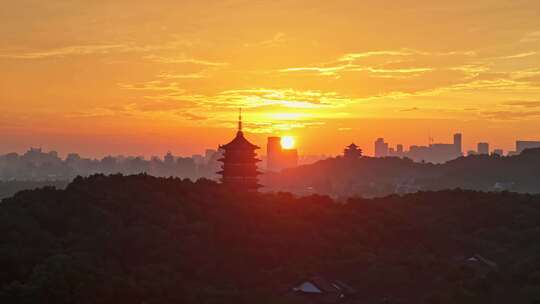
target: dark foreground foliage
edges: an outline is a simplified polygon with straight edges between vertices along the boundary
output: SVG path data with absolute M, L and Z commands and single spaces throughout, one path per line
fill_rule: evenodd
M 64 190 L 49 188 L 22 192 L 0 203 L 0 303 L 289 303 L 283 295 L 287 288 L 304 276 L 316 274 L 338 278 L 357 289 L 359 303 L 421 303 L 538 303 L 540 296 L 540 197 L 522 194 L 459 191 L 423 192 L 402 197 L 394 196 L 372 200 L 352 199 L 346 204 L 338 204 L 323 196 L 296 198 L 289 194 L 248 194 L 230 193 L 215 183 L 203 180 L 195 183 L 187 180 L 157 178 L 145 175 L 122 177 L 97 175 L 87 178 L 78 178 Z M 481 255 L 497 265 L 476 264 L 464 261 L 472 255 Z
M 39 188 L 49 186 L 53 186 L 62 189 L 66 187 L 69 181 L 20 181 L 14 180 L 12 181 L 0 181 L 0 199 L 1 199 L 13 196 L 16 193 L 20 191 L 25 190 Z

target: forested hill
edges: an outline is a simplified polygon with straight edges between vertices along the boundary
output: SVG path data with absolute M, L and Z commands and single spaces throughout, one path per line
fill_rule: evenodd
M 295 197 L 289 194 L 234 194 L 212 182 L 157 178 L 145 175 L 129 176 L 97 176 L 78 178 L 64 190 L 49 188 L 21 192 L 0 202 L 0 303 L 294 303 L 286 291 L 301 278 L 315 274 L 342 280 L 357 290 L 356 303 L 443 303 L 537 303 L 540 298 L 540 197 L 523 194 L 459 191 L 421 192 L 400 197 L 394 196 L 376 199 L 352 199 L 341 205 L 323 196 Z
M 65 188 L 69 182 L 67 181 L 21 181 L 14 180 L 10 181 L 0 181 L 0 200 L 8 197 L 12 196 L 19 191 L 32 189 L 49 186 L 53 186 L 57 188 Z
M 523 193 L 540 193 L 540 148 L 526 150 L 519 155 L 507 157 L 503 157 L 496 155 L 477 155 L 462 157 L 443 164 L 417 163 L 409 159 L 402 159 L 395 157 L 378 158 L 366 157 L 352 159 L 340 157 L 323 160 L 313 164 L 285 170 L 280 173 L 270 173 L 264 176 L 263 182 L 267 190 L 287 191 L 304 194 L 313 193 L 347 197 L 353 195 L 360 195 L 366 197 L 384 196 L 395 193 L 409 193 L 421 190 L 428 190 L 432 191 L 457 188 L 484 191 L 496 191 L 505 190 Z

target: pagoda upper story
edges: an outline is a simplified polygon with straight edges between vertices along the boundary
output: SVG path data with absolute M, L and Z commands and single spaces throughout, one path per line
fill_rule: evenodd
M 257 159 L 255 150 L 261 148 L 249 142 L 244 136 L 242 129 L 242 123 L 241 112 L 240 112 L 238 124 L 238 130 L 234 139 L 230 142 L 224 145 L 220 145 L 220 149 L 224 149 L 224 155 L 219 161 L 223 162 L 222 170 L 217 173 L 222 175 L 221 181 L 226 186 L 240 190 L 255 191 L 262 186 L 258 184 L 258 180 L 257 176 L 261 173 L 257 169 L 257 163 L 261 159 Z

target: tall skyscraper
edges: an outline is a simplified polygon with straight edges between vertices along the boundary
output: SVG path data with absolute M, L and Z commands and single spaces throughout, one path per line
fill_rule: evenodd
M 268 137 L 267 142 L 267 170 L 272 171 L 277 171 L 280 169 L 279 166 L 279 161 L 282 148 L 281 147 L 281 142 L 280 144 L 281 138 L 279 137 Z
M 479 142 L 477 146 L 477 153 L 480 154 L 489 154 L 489 143 L 485 142 Z
M 288 168 L 296 167 L 298 164 L 298 153 L 297 149 L 283 149 L 281 142 L 281 137 L 268 137 L 267 142 L 267 167 L 266 165 L 268 171 L 279 171 L 283 169 Z
M 454 139 L 453 143 L 456 151 L 456 153 L 458 157 L 462 155 L 463 154 L 462 149 L 462 134 L 460 133 L 455 133 L 453 139 Z
M 281 169 L 292 168 L 297 166 L 298 164 L 298 153 L 297 149 L 282 149 L 281 154 Z
M 207 165 L 214 157 L 214 155 L 218 152 L 214 149 L 206 149 L 205 152 L 204 160 Z
M 170 151 L 164 156 L 164 162 L 166 165 L 170 166 L 175 163 L 175 158 Z
M 375 142 L 375 157 L 384 157 L 388 156 L 388 143 L 385 143 L 383 138 L 378 138 Z

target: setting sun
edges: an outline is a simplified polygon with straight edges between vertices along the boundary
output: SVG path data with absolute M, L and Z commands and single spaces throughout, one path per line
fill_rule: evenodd
M 295 142 L 294 137 L 290 136 L 283 136 L 280 143 L 282 148 L 285 149 L 290 149 L 294 148 L 295 144 Z

